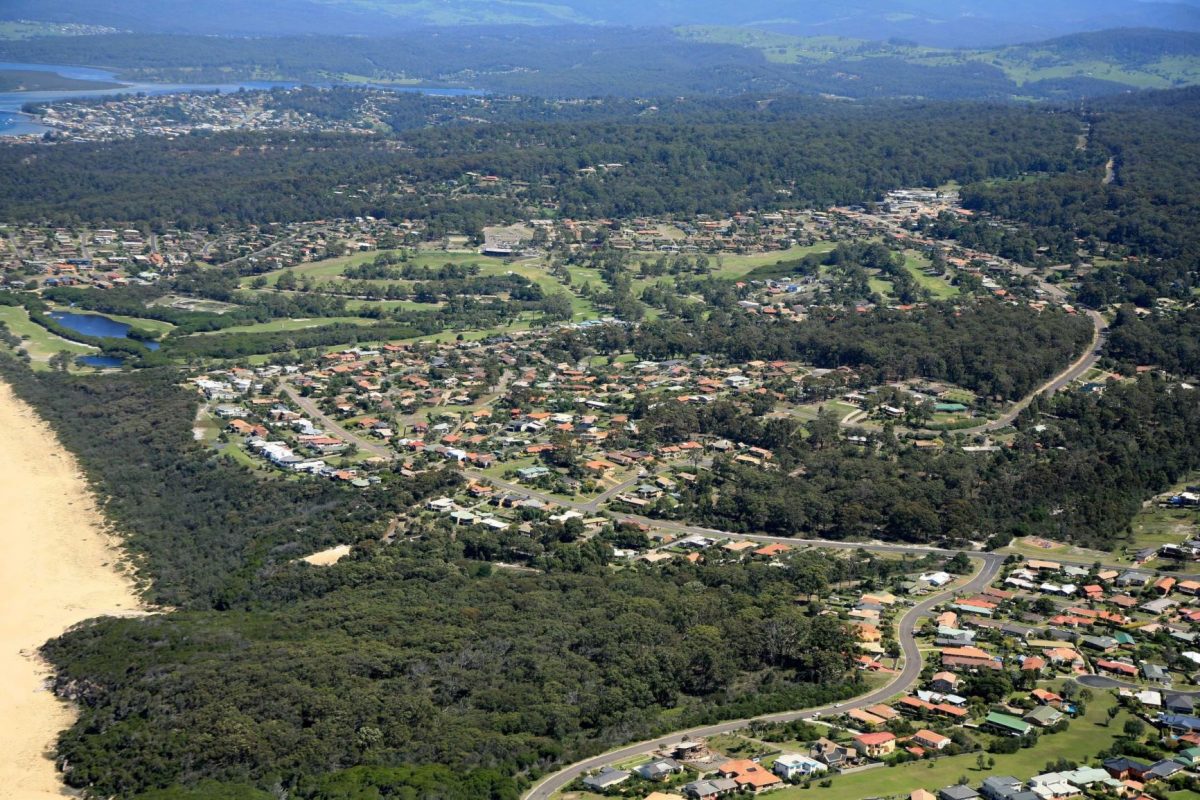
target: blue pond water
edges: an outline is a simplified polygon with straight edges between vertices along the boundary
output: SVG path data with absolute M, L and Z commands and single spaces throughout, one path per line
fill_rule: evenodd
M 301 85 L 295 82 L 276 82 L 248 81 L 228 84 L 167 84 L 145 83 L 126 84 L 116 89 L 19 92 L 0 92 L 0 136 L 12 136 L 43 133 L 50 129 L 37 123 L 34 118 L 21 112 L 23 104 L 52 102 L 76 98 L 90 98 L 135 93 L 150 95 L 170 94 L 192 91 L 217 91 L 223 93 L 234 92 L 240 89 L 250 90 L 293 87 Z M 13 70 L 53 72 L 67 77 L 92 81 L 120 82 L 112 72 L 92 68 L 10 62 L 0 62 L 0 71 Z M 402 92 L 413 92 L 444 96 L 461 96 L 481 94 L 469 89 L 432 87 L 376 87 Z
M 69 312 L 54 312 L 50 316 L 64 327 L 82 334 L 104 338 L 116 338 L 120 339 L 129 338 L 130 325 L 116 321 L 104 316 L 95 314 L 80 314 Z M 144 341 L 142 342 L 149 350 L 158 350 L 160 346 L 158 342 Z
M 78 362 L 90 367 L 99 368 L 120 368 L 124 363 L 124 359 L 116 356 L 84 356 L 77 359 Z

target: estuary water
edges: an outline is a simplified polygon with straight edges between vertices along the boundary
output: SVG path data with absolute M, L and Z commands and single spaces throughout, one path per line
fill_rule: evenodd
M 50 129 L 20 110 L 25 104 L 52 102 L 78 98 L 91 98 L 136 93 L 156 95 L 196 91 L 229 93 L 241 90 L 258 90 L 276 88 L 293 88 L 302 84 L 294 81 L 250 81 L 222 84 L 126 83 L 117 78 L 113 72 L 90 67 L 0 62 L 0 71 L 12 70 L 53 72 L 65 77 L 86 80 L 124 83 L 120 88 L 88 90 L 41 91 L 23 92 L 0 92 L 0 136 L 40 135 Z M 445 96 L 467 96 L 481 93 L 470 89 L 410 86 L 399 87 L 368 84 L 354 84 L 362 87 L 383 88 L 391 91 L 424 93 Z M 326 87 L 332 84 L 306 84 Z

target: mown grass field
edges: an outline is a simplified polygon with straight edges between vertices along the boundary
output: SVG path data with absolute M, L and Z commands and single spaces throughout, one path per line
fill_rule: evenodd
M 939 300 L 951 298 L 960 295 L 960 289 L 954 286 L 944 277 L 927 275 L 924 271 L 930 265 L 930 261 L 923 255 L 915 251 L 905 251 L 906 261 L 905 267 L 913 277 L 917 284 L 931 293 L 934 299 Z
M 511 262 L 483 257 L 475 252 L 426 252 L 411 255 L 407 263 L 419 266 L 436 267 L 446 264 L 472 264 L 479 267 L 478 274 L 484 276 L 502 275 L 512 273 L 522 276 L 539 285 L 546 294 L 563 293 L 570 299 L 575 320 L 594 318 L 598 314 L 593 305 L 576 293 L 583 284 L 589 282 L 598 289 L 605 288 L 597 271 L 581 268 L 572 269 L 572 285 L 570 289 L 547 271 L 544 262 L 538 259 L 524 259 Z M 319 284 L 337 281 L 347 268 L 372 262 L 379 253 L 396 251 L 372 251 L 333 259 L 303 264 L 242 279 L 240 286 L 249 289 L 256 277 L 265 277 L 269 288 L 261 291 L 272 291 L 281 275 L 290 271 L 299 279 L 307 276 Z M 420 304 L 409 301 L 388 301 L 350 300 L 347 309 L 375 307 L 427 310 L 437 307 L 432 304 Z M 414 281 L 394 280 L 372 280 L 366 282 L 375 285 L 411 285 Z
M 61 351 L 66 351 L 76 355 L 88 355 L 98 352 L 95 348 L 58 337 L 30 320 L 28 313 L 23 307 L 0 306 L 0 318 L 14 335 L 21 337 L 24 341 L 24 347 L 31 357 L 34 369 L 45 369 L 49 358 Z
M 342 323 L 360 325 L 370 325 L 379 321 L 370 318 L 346 316 L 347 317 L 330 317 L 287 319 L 279 319 L 265 322 L 227 328 L 218 331 L 195 333 L 199 336 L 238 333 L 262 333 L 299 330 Z
M 733 254 L 723 254 L 719 256 L 719 265 L 717 256 L 710 256 L 710 263 L 714 275 L 724 278 L 735 279 L 743 278 L 758 268 L 773 265 L 777 263 L 796 260 L 813 253 L 829 253 L 837 246 L 833 243 L 821 242 L 813 245 L 792 247 L 786 250 L 741 255 Z
M 297 278 L 308 276 L 315 280 L 333 278 L 341 275 L 343 271 L 349 267 L 372 263 L 377 256 L 386 253 L 399 254 L 400 251 L 377 250 L 358 253 L 336 258 L 306 263 L 260 274 L 268 280 L 268 286 L 274 286 L 279 276 L 288 271 L 293 272 Z M 457 264 L 472 263 L 483 264 L 492 261 L 473 251 L 429 251 L 410 254 L 407 264 L 428 267 L 437 267 L 449 263 Z M 257 276 L 249 276 L 239 282 L 244 287 L 248 287 Z

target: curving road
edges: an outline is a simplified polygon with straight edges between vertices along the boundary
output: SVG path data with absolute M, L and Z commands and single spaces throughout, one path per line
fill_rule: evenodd
M 332 436 L 336 436 L 354 444 L 362 451 L 390 460 L 398 458 L 397 451 L 385 444 L 367 439 L 347 429 L 338 422 L 324 413 L 319 407 L 315 400 L 301 395 L 289 384 L 285 382 L 280 386 L 291 400 L 297 404 L 303 411 L 315 420 L 322 422 Z
M 983 562 L 979 571 L 963 586 L 926 598 L 904 614 L 899 623 L 899 637 L 905 659 L 904 669 L 886 686 L 840 704 L 761 716 L 750 719 L 735 720 L 681 731 L 631 745 L 575 763 L 540 780 L 523 796 L 525 800 L 546 800 L 584 774 L 607 764 L 647 753 L 682 739 L 692 739 L 728 733 L 745 728 L 753 721 L 782 722 L 805 719 L 835 711 L 839 713 L 876 704 L 911 688 L 918 680 L 922 667 L 921 655 L 912 632 L 920 618 L 927 615 L 937 605 L 959 593 L 978 591 L 990 584 L 996 577 L 1005 559 L 1000 555 L 973 553 L 970 557 Z M 867 549 L 878 549 L 867 545 Z
M 954 433 L 962 433 L 969 434 L 995 431 L 1011 425 L 1025 408 L 1036 398 L 1044 394 L 1058 392 L 1085 375 L 1099 361 L 1105 342 L 1105 333 L 1109 322 L 1097 311 L 1087 311 L 1093 323 L 1093 336 L 1091 344 L 1080 357 L 1063 371 L 1012 406 L 1004 415 L 984 425 L 954 431 Z

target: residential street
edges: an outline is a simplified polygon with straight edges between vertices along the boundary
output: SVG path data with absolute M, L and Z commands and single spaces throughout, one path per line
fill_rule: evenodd
M 543 779 L 524 795 L 524 800 L 546 800 L 585 773 L 611 763 L 647 753 L 679 740 L 695 739 L 733 732 L 746 727 L 753 721 L 782 722 L 811 718 L 816 715 L 867 707 L 909 690 L 917 683 L 922 667 L 921 657 L 912 631 L 919 619 L 927 615 L 932 608 L 952 596 L 981 590 L 993 581 L 1003 563 L 1003 557 L 991 554 L 973 554 L 972 559 L 983 562 L 980 569 L 967 583 L 954 589 L 931 596 L 917 604 L 904 615 L 899 622 L 900 638 L 905 660 L 904 670 L 887 685 L 851 700 L 839 704 L 743 719 L 679 731 L 652 740 L 636 743 L 571 765 Z

